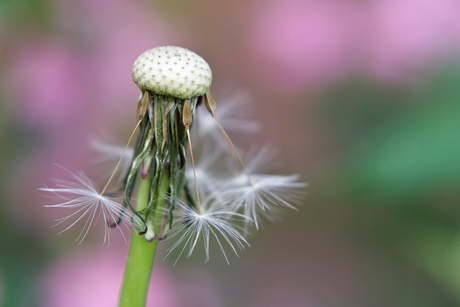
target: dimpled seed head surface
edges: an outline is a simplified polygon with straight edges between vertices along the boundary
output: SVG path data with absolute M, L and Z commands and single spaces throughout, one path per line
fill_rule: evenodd
M 158 47 L 146 51 L 137 58 L 132 67 L 132 76 L 133 80 L 142 91 L 148 90 L 157 94 L 166 95 L 182 99 L 188 99 L 203 95 L 208 91 L 212 81 L 212 73 L 210 68 L 206 61 L 195 53 L 185 48 L 170 46 Z

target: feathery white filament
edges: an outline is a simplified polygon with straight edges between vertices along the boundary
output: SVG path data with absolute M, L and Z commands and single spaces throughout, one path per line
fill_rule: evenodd
M 104 243 L 109 240 L 110 230 L 108 224 L 117 222 L 119 218 L 127 224 L 131 225 L 138 230 L 143 229 L 143 221 L 136 215 L 118 203 L 112 198 L 101 195 L 97 192 L 92 183 L 82 172 L 78 176 L 69 172 L 75 181 L 57 181 L 57 188 L 42 188 L 39 190 L 52 193 L 65 201 L 55 205 L 48 205 L 45 207 L 68 208 L 75 210 L 73 213 L 63 218 L 57 219 L 58 223 L 55 226 L 72 219 L 72 223 L 59 233 L 67 231 L 80 221 L 84 222 L 83 228 L 76 240 L 81 243 L 88 233 L 92 225 L 96 224 L 101 215 L 106 223 L 104 239 Z
M 249 244 L 240 232 L 242 229 L 233 223 L 236 222 L 244 222 L 249 221 L 247 217 L 241 214 L 234 212 L 228 204 L 224 203 L 216 203 L 213 199 L 208 197 L 202 203 L 202 214 L 200 214 L 194 209 L 182 202 L 178 202 L 175 212 L 175 218 L 170 238 L 179 237 L 168 250 L 166 257 L 176 248 L 183 244 L 182 250 L 176 260 L 175 264 L 188 247 L 188 252 L 187 257 L 191 256 L 200 238 L 203 242 L 206 255 L 206 263 L 209 259 L 209 254 L 210 236 L 215 238 L 227 262 L 229 261 L 224 249 L 221 239 L 223 238 L 239 258 L 236 247 L 243 249 Z
M 298 189 L 306 187 L 305 183 L 298 182 L 299 177 L 295 175 L 288 176 L 270 175 L 250 174 L 254 184 L 251 184 L 246 175 L 243 172 L 241 175 L 231 180 L 220 190 L 223 198 L 232 201 L 236 211 L 243 207 L 244 214 L 253 221 L 257 229 L 259 228 L 258 221 L 258 213 L 263 213 L 268 216 L 268 211 L 272 211 L 278 206 L 282 206 L 297 210 L 290 202 L 294 201 L 298 201 L 301 194 Z

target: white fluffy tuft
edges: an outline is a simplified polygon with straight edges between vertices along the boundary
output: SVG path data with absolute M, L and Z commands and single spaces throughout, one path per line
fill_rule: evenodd
M 206 254 L 206 263 L 209 259 L 209 254 L 210 238 L 214 237 L 227 262 L 229 261 L 223 246 L 221 239 L 227 242 L 227 243 L 233 251 L 238 257 L 237 248 L 242 249 L 250 245 L 241 233 L 244 230 L 235 224 L 235 222 L 249 222 L 247 217 L 231 210 L 231 206 L 227 203 L 218 203 L 213 199 L 208 197 L 201 204 L 203 212 L 199 213 L 194 209 L 182 202 L 178 202 L 174 213 L 175 219 L 170 237 L 168 239 L 178 237 L 174 243 L 168 250 L 166 257 L 176 248 L 183 244 L 182 249 L 176 261 L 177 262 L 185 250 L 188 248 L 188 252 L 187 257 L 190 257 L 200 239 L 203 241 L 204 247 Z
M 242 209 L 245 215 L 253 221 L 257 229 L 259 228 L 258 221 L 258 215 L 261 214 L 269 218 L 273 216 L 278 206 L 282 206 L 296 210 L 298 210 L 290 203 L 299 201 L 302 194 L 302 190 L 307 186 L 306 183 L 298 182 L 299 177 L 296 175 L 287 176 L 258 174 L 251 174 L 249 179 L 248 174 L 243 173 L 231 179 L 224 185 L 220 188 L 221 196 L 225 199 L 232 202 L 236 210 Z
M 45 207 L 64 208 L 68 208 L 74 210 L 74 212 L 63 218 L 58 219 L 56 226 L 69 220 L 71 221 L 70 225 L 59 233 L 65 232 L 79 222 L 84 223 L 83 228 L 76 240 L 81 243 L 88 233 L 92 225 L 96 224 L 101 215 L 106 223 L 104 239 L 104 243 L 108 241 L 111 229 L 108 224 L 116 223 L 120 220 L 133 227 L 139 230 L 144 229 L 144 224 L 141 218 L 140 218 L 129 210 L 121 205 L 112 198 L 107 196 L 103 196 L 98 193 L 89 179 L 82 172 L 78 175 L 69 172 L 74 180 L 73 182 L 69 181 L 57 181 L 57 188 L 40 188 L 39 190 L 52 193 L 64 201 L 54 205 L 48 205 Z

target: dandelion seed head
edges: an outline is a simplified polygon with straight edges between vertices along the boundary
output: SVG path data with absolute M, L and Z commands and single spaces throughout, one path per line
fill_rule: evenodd
M 106 223 L 104 242 L 108 240 L 111 229 L 108 225 L 118 225 L 121 221 L 127 228 L 132 227 L 142 233 L 147 241 L 167 239 L 174 241 L 168 251 L 168 255 L 175 249 L 180 250 L 176 262 L 185 253 L 189 258 L 197 246 L 203 244 L 207 262 L 209 258 L 211 244 L 217 244 L 228 264 L 226 250 L 230 249 L 238 256 L 237 250 L 249 246 L 245 237 L 249 225 L 257 228 L 260 215 L 271 217 L 280 206 L 295 209 L 294 204 L 298 199 L 298 190 L 306 186 L 295 176 L 264 175 L 261 170 L 264 166 L 276 164 L 269 161 L 273 155 L 273 148 L 267 146 L 254 153 L 248 152 L 246 164 L 241 157 L 242 151 L 234 145 L 228 133 L 253 133 L 259 131 L 260 125 L 244 117 L 247 113 L 246 97 L 241 92 L 219 104 L 218 109 L 209 89 L 212 81 L 212 73 L 208 65 L 200 56 L 184 48 L 168 46 L 150 49 L 139 56 L 134 63 L 131 71 L 133 80 L 142 91 L 136 111 L 137 123 L 125 147 L 94 140 L 91 146 L 103 156 L 102 161 L 113 166 L 111 175 L 101 193 L 96 190 L 92 182 L 83 174 L 71 174 L 73 181 L 58 181 L 55 188 L 46 187 L 41 190 L 55 195 L 61 199 L 57 204 L 47 206 L 74 210 L 71 214 L 58 220 L 57 226 L 68 221 L 69 225 L 62 232 L 67 231 L 78 223 L 84 224 L 77 241 L 81 242 L 100 218 Z M 122 204 L 111 197 L 124 190 Z M 130 202 L 137 193 L 138 199 L 135 210 Z M 134 149 L 128 147 L 138 131 Z M 113 187 L 114 194 L 105 194 Z M 198 158 L 194 160 L 192 148 Z M 194 118 L 199 118 L 193 126 Z M 206 107 L 196 108 L 201 104 Z M 185 197 L 187 204 L 180 197 Z
M 147 90 L 157 94 L 170 96 L 182 99 L 188 99 L 203 95 L 208 91 L 212 81 L 212 72 L 207 62 L 201 57 L 195 53 L 185 48 L 170 46 L 163 46 L 154 48 L 146 51 L 137 58 L 132 67 L 132 76 L 133 80 L 143 92 Z M 188 59 L 196 60 L 195 65 L 191 65 Z M 156 61 L 149 60 L 154 57 Z M 193 68 L 197 65 L 197 69 Z

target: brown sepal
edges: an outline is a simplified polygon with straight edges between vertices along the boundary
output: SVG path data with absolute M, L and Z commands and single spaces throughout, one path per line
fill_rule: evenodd
M 192 122 L 193 118 L 191 107 L 191 101 L 187 99 L 188 100 L 185 100 L 182 112 L 182 121 L 184 125 L 187 129 L 188 130 Z
M 210 113 L 214 116 L 214 111 L 216 107 L 216 104 L 214 99 L 212 95 L 210 90 L 209 89 L 205 95 L 205 103 L 206 107 Z
M 145 91 L 143 96 L 142 99 L 140 106 L 138 110 L 138 120 L 140 120 L 143 118 L 147 111 L 149 100 L 149 92 L 147 91 Z

